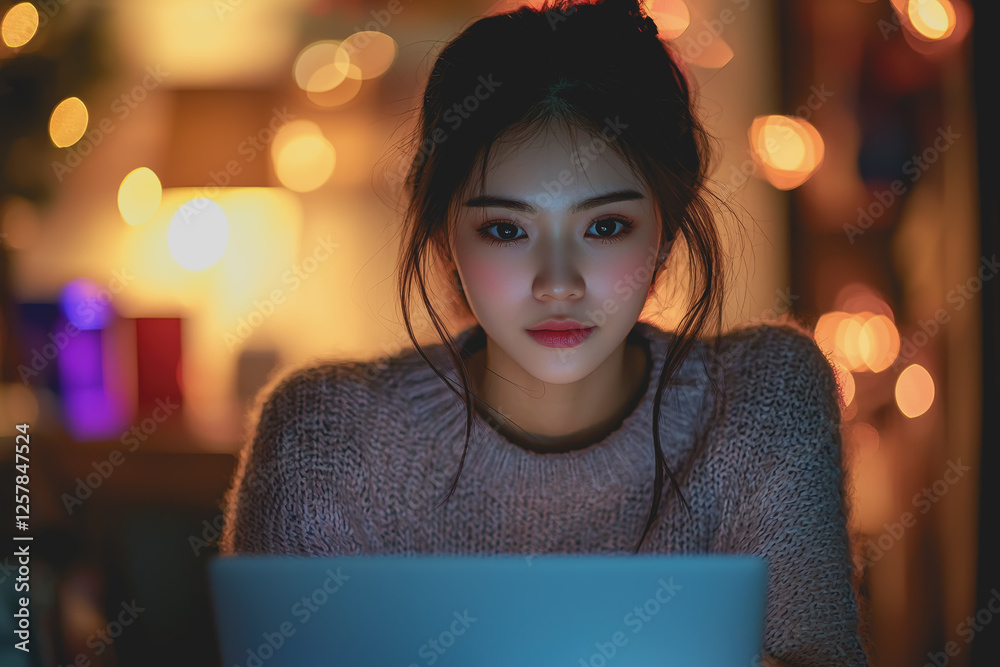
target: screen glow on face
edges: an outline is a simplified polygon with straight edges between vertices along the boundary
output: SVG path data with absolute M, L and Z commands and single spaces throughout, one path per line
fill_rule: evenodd
M 620 347 L 641 313 L 659 253 L 660 225 L 654 200 L 643 182 L 601 137 L 578 130 L 572 135 L 565 129 L 552 127 L 523 141 L 498 142 L 492 151 L 483 189 L 461 194 L 454 206 L 452 253 L 472 312 L 505 359 L 543 382 L 564 384 L 586 377 Z M 540 343 L 527 331 L 550 319 L 568 318 L 593 329 L 583 342 L 571 347 L 554 347 Z

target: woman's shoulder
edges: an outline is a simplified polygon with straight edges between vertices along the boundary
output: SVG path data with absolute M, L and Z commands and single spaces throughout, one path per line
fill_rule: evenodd
M 681 369 L 681 375 L 687 375 L 699 368 L 699 376 L 705 368 L 733 378 L 756 377 L 774 377 L 807 373 L 835 382 L 832 363 L 828 356 L 819 346 L 808 328 L 796 320 L 787 318 L 741 325 L 722 334 L 716 338 L 700 337 L 695 339 Z M 653 324 L 639 321 L 639 331 L 650 340 L 656 353 L 663 354 L 677 339 L 676 332 L 664 330 Z
M 828 458 L 833 461 L 839 458 L 839 431 L 843 404 L 837 375 L 830 359 L 807 328 L 793 319 L 752 324 L 729 332 L 724 336 L 719 355 L 723 369 L 722 377 L 728 404 L 725 422 L 743 456 L 752 456 L 756 467 L 769 468 L 779 461 L 799 460 L 806 461 Z
M 804 390 L 828 399 L 831 395 L 839 398 L 840 389 L 832 358 L 822 349 L 809 329 L 797 320 L 788 318 L 742 326 L 724 334 L 717 360 L 740 381 L 751 384 L 760 389 L 783 387 Z
M 280 368 L 258 391 L 248 417 L 253 427 L 258 429 L 268 427 L 292 428 L 309 426 L 311 431 L 342 431 L 351 423 L 361 423 L 371 418 L 378 408 L 380 400 L 379 382 L 371 380 L 370 363 L 355 359 L 316 358 Z

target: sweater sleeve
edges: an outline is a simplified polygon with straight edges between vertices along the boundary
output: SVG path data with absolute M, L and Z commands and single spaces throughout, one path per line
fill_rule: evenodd
M 737 364 L 736 392 L 739 438 L 737 493 L 729 523 L 729 551 L 764 556 L 769 566 L 768 596 L 763 652 L 792 666 L 867 666 L 869 662 L 861 630 L 848 531 L 840 428 L 841 420 L 836 376 L 825 356 L 809 334 L 792 325 L 764 325 L 751 332 Z
M 239 455 L 238 464 L 224 501 L 225 520 L 219 541 L 219 554 L 277 554 L 310 556 L 350 554 L 367 552 L 367 536 L 361 520 L 359 491 L 364 485 L 361 453 L 356 442 L 354 421 L 360 416 L 352 408 L 352 386 L 336 365 L 295 370 L 259 393 L 267 398 L 255 408 L 256 424 Z

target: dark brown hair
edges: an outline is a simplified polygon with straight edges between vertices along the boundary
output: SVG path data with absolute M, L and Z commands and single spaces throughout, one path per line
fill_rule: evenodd
M 646 524 L 633 551 L 638 552 L 658 515 L 665 470 L 672 483 L 670 490 L 676 490 L 689 514 L 691 510 L 664 456 L 659 439 L 660 401 L 674 374 L 715 315 L 714 349 L 718 349 L 722 316 L 722 249 L 705 184 L 709 169 L 711 139 L 695 116 L 689 83 L 669 45 L 659 37 L 656 25 L 635 0 L 607 0 L 584 4 L 560 0 L 535 9 L 527 6 L 477 20 L 445 46 L 435 61 L 422 100 L 418 126 L 411 140 L 416 151 L 406 174 L 405 185 L 408 202 L 403 221 L 403 240 L 399 260 L 399 297 L 406 329 L 417 351 L 457 395 L 456 386 L 436 368 L 416 341 L 409 308 L 415 285 L 435 329 L 462 375 L 462 395 L 466 406 L 466 442 L 460 464 L 444 503 L 454 494 L 468 450 L 474 412 L 468 368 L 428 296 L 427 271 L 442 278 L 454 270 L 449 247 L 449 217 L 457 195 L 466 189 L 479 164 L 479 182 L 484 180 L 490 150 L 501 135 L 528 134 L 556 121 L 598 136 L 613 122 L 616 136 L 606 143 L 641 177 L 656 198 L 664 239 L 685 239 L 692 304 L 681 321 L 659 377 L 653 410 L 654 492 Z M 681 476 L 685 478 L 704 445 L 704 429 L 697 445 L 683 463 Z M 463 295 L 450 280 L 452 299 L 466 315 L 472 313 Z M 717 395 L 725 397 L 712 373 L 709 378 Z M 676 242 L 671 248 L 671 257 L 678 255 Z

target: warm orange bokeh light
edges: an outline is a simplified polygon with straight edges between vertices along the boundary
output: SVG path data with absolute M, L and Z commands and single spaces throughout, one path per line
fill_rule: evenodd
M 867 369 L 861 354 L 859 341 L 864 320 L 863 316 L 855 315 L 848 315 L 839 321 L 835 338 L 836 348 L 848 369 L 854 371 Z
M 762 166 L 765 177 L 776 188 L 786 190 L 797 187 L 810 178 L 821 166 L 824 154 L 824 144 L 822 138 L 814 127 L 804 119 L 792 116 L 769 115 L 756 117 L 753 121 L 749 133 L 750 143 L 753 149 L 755 160 Z
M 858 344 L 859 351 L 863 362 L 872 372 L 880 372 L 888 368 L 895 360 L 899 352 L 900 342 L 898 331 L 891 319 L 881 314 L 871 315 L 870 313 L 861 328 Z
M 914 418 L 924 414 L 932 405 L 935 394 L 935 387 L 933 379 L 928 371 L 918 364 L 913 364 L 903 370 L 896 382 L 895 395 L 897 405 L 902 413 L 907 417 Z
M 71 146 L 81 139 L 87 128 L 89 117 L 87 108 L 83 101 L 76 97 L 70 97 L 60 102 L 54 109 L 50 117 L 49 126 L 49 134 L 54 145 L 58 147 L 66 147 Z
M 25 45 L 33 38 L 37 31 L 39 20 L 39 16 L 35 7 L 29 2 L 23 2 L 11 7 L 4 16 L 0 25 L 0 34 L 5 45 L 12 48 L 18 48 Z
M 925 39 L 934 40 L 944 39 L 951 35 L 956 25 L 956 14 L 953 4 L 948 0 L 909 0 L 906 6 L 906 16 L 909 20 L 909 26 L 916 35 Z

